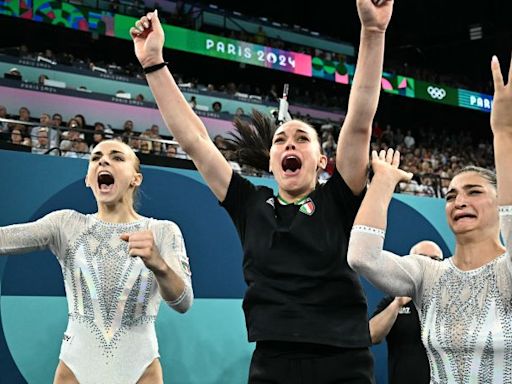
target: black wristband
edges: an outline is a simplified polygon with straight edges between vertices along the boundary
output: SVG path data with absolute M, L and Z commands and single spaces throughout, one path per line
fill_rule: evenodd
M 143 72 L 144 74 L 148 74 L 158 70 L 168 65 L 170 63 L 166 62 L 163 62 L 161 63 L 144 68 L 143 67 Z

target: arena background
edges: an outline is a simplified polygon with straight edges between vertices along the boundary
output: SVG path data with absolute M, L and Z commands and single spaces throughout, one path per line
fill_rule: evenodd
M 492 54 L 498 54 L 502 62 L 509 63 L 511 43 L 510 4 L 496 0 L 485 2 L 418 1 L 397 1 L 387 40 L 385 67 L 388 73 L 383 80 L 383 91 L 377 119 L 403 128 L 427 125 L 455 131 L 460 136 L 470 136 L 476 141 L 489 139 L 489 108 L 485 108 L 485 100 L 491 100 L 489 63 Z M 182 229 L 191 263 L 196 300 L 188 313 L 181 315 L 162 307 L 156 323 L 166 383 L 244 384 L 253 347 L 247 340 L 241 303 L 245 288 L 241 268 L 241 250 L 235 228 L 194 169 L 145 165 L 140 214 L 175 221 Z M 119 129 L 128 116 L 139 127 L 163 123 L 143 82 L 120 76 L 91 76 L 80 70 L 24 62 L 11 53 L 23 43 L 36 51 L 49 48 L 86 56 L 97 62 L 113 61 L 122 66 L 134 61 L 132 46 L 125 29 L 116 30 L 115 26 L 128 25 L 131 19 L 125 16 L 112 17 L 113 24 L 91 23 L 91 5 L 110 2 L 69 2 L 80 15 L 87 13 L 89 24 L 73 23 L 73 13 L 60 13 L 62 23 L 47 9 L 63 10 L 65 2 L 34 1 L 0 1 L 0 24 L 5 32 L 0 35 L 0 75 L 16 66 L 23 74 L 23 84 L 0 78 L 0 101 L 14 116 L 20 106 L 27 105 L 35 117 L 44 112 L 60 112 L 66 121 L 76 113 L 84 114 L 89 122 L 104 121 Z M 51 383 L 58 358 L 61 338 L 67 322 L 67 309 L 60 268 L 54 256 L 47 252 L 38 252 L 31 255 L 0 257 L 0 383 Z M 53 157 L 0 149 L 0 226 L 34 220 L 56 209 L 71 208 L 86 213 L 95 211 L 94 198 L 83 182 L 87 164 L 85 160 Z M 349 76 L 358 42 L 359 26 L 354 1 L 343 1 L 341 13 L 328 1 L 239 2 L 217 1 L 214 6 L 192 2 L 188 5 L 223 14 L 224 24 L 246 18 L 269 29 L 283 29 L 282 35 L 299 33 L 308 44 L 345 50 Z M 345 103 L 336 108 L 318 108 L 290 101 L 292 112 L 332 121 L 343 118 L 349 87 L 339 78 L 329 78 L 329 69 L 312 67 L 311 77 L 174 47 L 165 51 L 173 69 L 189 77 L 196 76 L 206 83 L 236 82 L 290 84 L 291 88 L 318 89 L 338 93 Z M 453 249 L 453 238 L 444 219 L 443 199 L 396 194 L 391 207 L 385 248 L 403 255 L 417 241 L 427 238 L 437 242 L 448 256 Z M 229 97 L 184 88 L 187 99 L 195 95 L 199 103 L 208 106 L 216 100 L 222 100 L 225 113 L 198 112 L 212 135 L 229 133 L 234 112 L 239 105 L 248 111 L 253 107 L 270 113 L 277 103 Z M 439 86 L 451 77 L 464 77 L 465 84 L 445 87 L 451 99 L 447 103 L 429 99 L 418 91 L 423 84 L 416 78 L 414 93 L 397 75 L 405 63 L 440 75 Z M 378 383 L 387 383 L 386 343 L 373 348 Z M 34 85 L 42 71 L 69 86 L 65 89 L 52 89 Z M 146 95 L 144 102 L 126 101 L 112 96 L 118 89 Z M 363 281 L 371 313 L 383 294 Z M 483 38 L 470 40 L 469 28 L 482 26 Z M 272 178 L 253 178 L 254 183 L 275 186 Z M 82 94 L 75 89 L 84 83 L 94 92 Z M 162 8 L 176 3 L 160 1 Z M 147 161 L 152 164 L 169 165 L 158 161 Z M 146 1 L 148 8 L 155 2 Z M 272 25 L 274 19 L 280 26 Z

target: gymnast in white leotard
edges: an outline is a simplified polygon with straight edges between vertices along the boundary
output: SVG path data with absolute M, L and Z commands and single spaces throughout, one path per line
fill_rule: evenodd
M 67 329 L 64 334 L 54 383 L 107 384 L 163 383 L 154 323 L 161 299 L 165 300 L 169 306 L 180 312 L 185 312 L 192 303 L 193 297 L 188 260 L 180 229 L 175 223 L 143 217 L 137 214 L 133 207 L 133 195 L 142 180 L 136 156 L 127 145 L 116 141 L 106 141 L 99 144 L 92 154 L 85 183 L 92 189 L 98 204 L 98 213 L 86 216 L 71 209 L 52 212 L 34 223 L 20 224 L 0 228 L 0 254 L 13 254 L 48 248 L 56 255 L 63 272 L 69 317 Z

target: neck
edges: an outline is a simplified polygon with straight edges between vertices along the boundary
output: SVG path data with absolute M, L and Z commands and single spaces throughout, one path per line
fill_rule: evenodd
M 98 209 L 97 216 L 100 220 L 111 223 L 127 223 L 137 221 L 141 218 L 134 209 L 132 205 L 128 205 L 125 203 L 119 202 L 114 204 L 98 204 Z
M 314 189 L 312 189 L 302 192 L 297 193 L 289 192 L 279 189 L 279 196 L 282 201 L 283 199 L 285 203 L 290 204 L 296 203 L 301 200 L 307 197 Z
M 459 269 L 467 271 L 468 270 L 476 269 L 492 261 L 505 252 L 505 248 L 501 244 L 497 237 L 483 236 L 477 239 L 469 234 L 457 235 L 455 253 L 453 257 L 453 262 Z

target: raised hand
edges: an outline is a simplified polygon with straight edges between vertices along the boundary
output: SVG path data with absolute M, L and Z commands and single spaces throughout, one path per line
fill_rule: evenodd
M 509 67 L 508 80 L 507 84 L 504 83 L 499 61 L 496 56 L 492 57 L 491 67 L 494 85 L 494 96 L 493 105 L 491 113 L 491 127 L 494 134 L 499 133 L 508 133 L 512 134 L 512 87 L 511 83 L 512 77 L 512 61 Z
M 164 31 L 159 20 L 157 10 L 150 12 L 145 16 L 141 17 L 130 30 L 130 34 L 134 42 L 135 52 L 136 56 L 143 67 L 147 67 L 153 65 L 161 63 L 164 61 L 162 52 L 165 39 Z
M 159 251 L 155 243 L 153 234 L 150 230 L 143 231 L 123 234 L 119 237 L 128 243 L 129 251 L 129 255 L 133 257 L 138 257 L 143 261 L 147 268 L 155 272 L 165 267 L 165 262 L 160 255 Z
M 393 0 L 357 0 L 357 7 L 360 20 L 363 28 L 369 31 L 384 33 L 386 30 L 392 15 L 393 7 Z
M 375 149 L 372 153 L 372 159 L 371 164 L 376 177 L 384 178 L 390 183 L 395 185 L 401 181 L 410 181 L 413 175 L 412 173 L 399 169 L 400 155 L 399 151 L 394 151 L 391 147 L 387 151 L 381 150 L 379 154 Z

